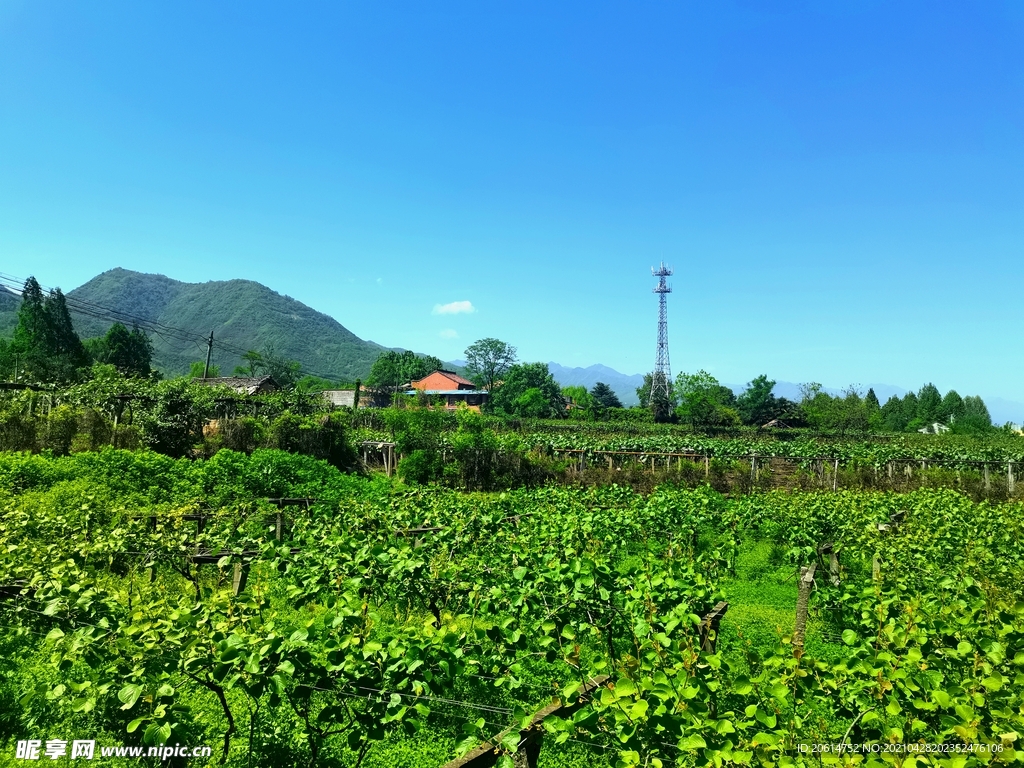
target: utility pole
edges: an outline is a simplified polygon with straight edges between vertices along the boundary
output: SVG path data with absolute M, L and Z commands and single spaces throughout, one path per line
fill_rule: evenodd
M 208 341 L 208 348 L 203 378 L 204 380 L 208 378 L 211 360 L 213 341 L 213 332 L 212 329 Z

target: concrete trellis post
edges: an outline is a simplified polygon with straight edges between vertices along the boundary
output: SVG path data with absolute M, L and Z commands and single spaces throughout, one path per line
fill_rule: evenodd
M 793 641 L 793 647 L 803 649 L 804 643 L 810 593 L 814 578 L 816 562 L 809 567 L 802 567 L 798 584 L 798 593 Z

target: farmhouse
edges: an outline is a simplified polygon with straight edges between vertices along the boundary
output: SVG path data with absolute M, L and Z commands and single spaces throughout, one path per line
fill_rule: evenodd
M 192 381 L 209 386 L 227 386 L 239 394 L 246 395 L 263 394 L 276 391 L 279 387 L 270 375 L 259 377 L 230 377 L 196 378 Z
M 485 390 L 478 390 L 475 384 L 453 372 L 444 370 L 438 370 L 421 379 L 412 381 L 406 394 L 414 394 L 420 392 L 430 397 L 443 399 L 445 410 L 456 409 L 460 404 L 464 404 L 474 410 L 480 411 L 480 407 L 486 400 L 489 393 Z

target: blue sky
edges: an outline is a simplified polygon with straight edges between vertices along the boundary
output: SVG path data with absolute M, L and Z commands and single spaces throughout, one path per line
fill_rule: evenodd
M 669 310 L 672 371 L 706 369 L 725 382 L 743 382 L 763 372 L 782 381 L 922 384 L 1024 400 L 1019 329 L 1024 269 L 1024 6 L 1018 3 L 306 3 L 59 3 L 7 0 L 0 4 L 0 271 L 71 289 L 112 266 L 162 273 L 183 281 L 252 278 L 332 315 L 361 337 L 454 359 L 475 339 L 494 335 L 518 346 L 521 358 L 584 366 L 600 362 L 630 374 L 653 367 L 657 306 L 649 269 L 663 259 L 675 268 Z M 440 311 L 453 302 L 470 302 L 473 312 Z

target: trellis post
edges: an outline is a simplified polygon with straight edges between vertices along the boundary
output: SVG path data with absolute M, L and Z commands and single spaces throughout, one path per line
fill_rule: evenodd
M 800 579 L 798 583 L 798 594 L 796 607 L 795 626 L 792 640 L 794 648 L 802 649 L 804 645 L 810 591 L 813 583 L 816 563 L 812 563 L 811 567 L 802 567 L 800 573 Z

